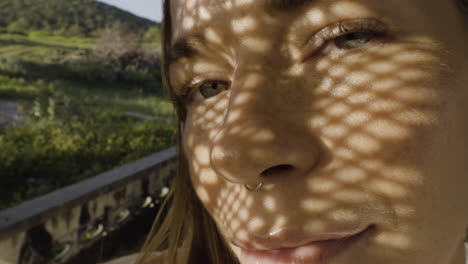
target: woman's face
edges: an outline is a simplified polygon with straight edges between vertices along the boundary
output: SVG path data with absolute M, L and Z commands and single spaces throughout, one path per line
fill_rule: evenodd
M 463 29 L 461 16 L 452 1 L 442 0 L 288 0 L 171 0 L 172 38 L 170 81 L 175 93 L 183 97 L 187 111 L 183 137 L 183 147 L 188 160 L 191 179 L 198 196 L 243 264 L 251 263 L 422 264 L 464 264 L 463 239 L 468 223 L 468 161 L 467 113 L 468 83 L 467 32 Z M 362 232 L 360 236 L 338 253 L 329 254 L 337 245 L 318 242 L 302 247 L 292 253 L 274 249 L 299 247 L 312 241 Z M 244 185 L 257 186 L 261 181 L 263 185 L 260 191 L 250 193 Z

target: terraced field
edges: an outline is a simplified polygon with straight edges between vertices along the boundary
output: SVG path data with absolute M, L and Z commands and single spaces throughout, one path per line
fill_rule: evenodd
M 169 101 L 162 91 L 159 68 L 156 64 L 145 68 L 138 65 L 129 64 L 125 67 L 95 55 L 96 40 L 91 38 L 71 38 L 39 32 L 18 32 L 14 33 L 0 33 L 0 99 L 19 103 L 19 108 L 25 123 L 0 127 L 0 209 L 11 206 L 20 202 L 94 175 L 98 173 L 129 162 L 171 145 L 175 126 L 173 119 L 173 110 Z M 154 117 L 149 119 L 138 119 L 139 115 Z

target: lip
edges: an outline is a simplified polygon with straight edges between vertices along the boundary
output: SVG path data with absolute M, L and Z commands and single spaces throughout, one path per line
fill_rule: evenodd
M 291 263 L 312 264 L 326 264 L 333 258 L 344 251 L 351 246 L 359 241 L 370 232 L 373 227 L 372 225 L 357 232 L 337 233 L 321 234 L 312 238 L 309 242 L 293 247 L 281 247 L 274 249 L 262 250 L 242 249 L 241 258 L 241 264 L 255 264 L 259 263 L 266 264 L 287 264 Z

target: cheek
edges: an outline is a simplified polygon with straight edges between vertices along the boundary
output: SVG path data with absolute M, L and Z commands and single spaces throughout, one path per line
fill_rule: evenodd
M 421 134 L 430 134 L 433 126 L 440 125 L 440 115 L 446 103 L 445 91 L 441 90 L 440 81 L 442 68 L 439 64 L 440 59 L 434 51 L 422 44 L 418 47 L 412 43 L 408 45 L 387 43 L 381 46 L 375 45 L 363 52 L 349 52 L 344 56 L 337 54 L 330 54 L 318 60 L 311 70 L 316 71 L 318 76 L 323 76 L 316 84 L 312 98 L 317 98 L 311 104 L 312 115 L 308 118 L 307 123 L 310 130 L 316 131 L 327 144 L 334 154 L 341 153 L 349 158 L 357 160 L 369 158 L 389 158 L 397 152 L 424 152 L 425 145 L 421 138 Z
M 188 106 L 188 113 L 186 123 L 184 130 L 183 143 L 184 150 L 187 157 L 189 167 L 189 171 L 192 182 L 196 192 L 200 199 L 208 210 L 212 212 L 217 203 L 213 200 L 219 196 L 219 192 L 225 184 L 211 167 L 210 160 L 210 148 L 214 139 L 222 124 L 223 117 L 227 108 L 228 100 L 228 94 L 226 93 L 219 98 L 196 102 Z
M 448 81 L 446 67 L 441 63 L 442 57 L 429 46 L 417 46 L 412 43 L 408 45 L 394 45 L 388 44 L 365 53 L 357 53 L 333 59 L 333 54 L 319 60 L 313 68 L 325 77 L 319 81 L 312 106 L 313 115 L 308 120 L 309 129 L 320 135 L 332 158 L 326 169 L 326 178 L 314 177 L 309 178 L 309 187 L 316 192 L 322 189 L 320 182 L 333 181 L 333 186 L 346 186 L 374 196 L 383 197 L 387 203 L 387 217 L 388 229 L 375 236 L 375 243 L 386 249 L 405 250 L 428 247 L 428 243 L 420 243 L 415 241 L 431 238 L 445 239 L 447 246 L 456 233 L 453 229 L 449 235 L 442 235 L 438 230 L 448 231 L 447 227 L 431 229 L 452 222 L 441 217 L 463 209 L 459 201 L 452 208 L 442 205 L 448 201 L 457 201 L 455 197 L 464 194 L 455 182 L 461 173 L 459 155 L 453 154 L 460 146 L 448 145 L 449 141 L 455 141 L 450 133 L 460 130 L 450 125 L 449 102 L 455 101 L 448 96 L 455 87 L 445 84 L 453 82 Z M 461 227 L 458 220 L 457 228 Z
M 195 127 L 188 125 L 186 130 L 187 132 L 184 140 L 185 152 L 189 162 L 189 172 L 192 183 L 197 195 L 202 202 L 207 211 L 214 219 L 217 224 L 223 227 L 219 230 L 223 233 L 232 233 L 232 228 L 239 228 L 239 217 L 247 221 L 247 214 L 238 213 L 246 210 L 241 208 L 240 200 L 245 205 L 249 201 L 245 191 L 239 184 L 233 184 L 225 181 L 213 170 L 210 164 L 210 147 L 212 138 L 210 136 L 211 130 L 204 129 L 200 127 Z

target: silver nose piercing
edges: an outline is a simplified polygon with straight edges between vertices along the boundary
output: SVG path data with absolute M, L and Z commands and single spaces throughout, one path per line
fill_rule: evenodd
M 248 191 L 253 192 L 257 192 L 261 190 L 263 185 L 263 182 L 260 182 L 257 186 L 252 188 L 252 186 L 251 188 L 248 184 L 244 184 L 245 187 Z

